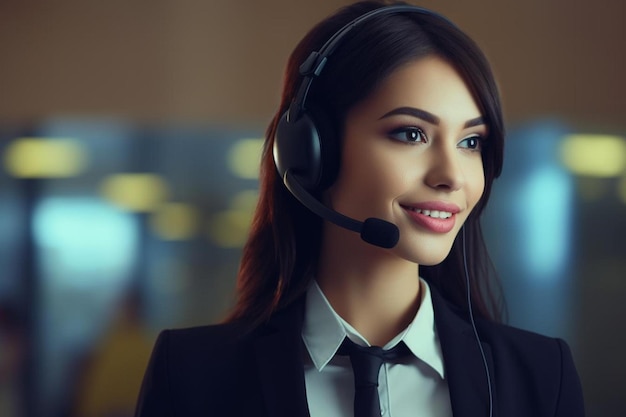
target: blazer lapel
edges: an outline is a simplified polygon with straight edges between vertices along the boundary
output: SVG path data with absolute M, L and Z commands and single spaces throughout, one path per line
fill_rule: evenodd
M 431 287 L 433 305 L 437 330 L 440 340 L 444 361 L 444 365 L 449 388 L 452 410 L 455 417 L 489 416 L 489 406 L 490 398 L 485 365 L 471 324 L 463 320 L 453 312 L 442 297 Z M 497 416 L 495 400 L 494 369 L 490 346 L 486 343 L 481 341 L 491 380 L 493 408 L 493 416 Z
M 301 331 L 304 301 L 302 300 L 289 307 L 272 319 L 269 325 L 270 331 L 256 340 L 254 348 L 256 359 L 258 376 L 260 381 L 268 416 L 273 417 L 309 417 L 302 357 L 302 348 Z
M 301 299 L 277 315 L 268 325 L 269 330 L 255 341 L 254 348 L 258 374 L 267 411 L 268 417 L 309 417 L 303 366 L 303 347 L 301 336 L 304 300 Z M 470 324 L 455 314 L 435 289 L 431 285 L 431 292 L 435 317 L 435 323 L 441 344 L 452 409 L 454 417 L 489 416 L 489 390 L 482 356 Z M 490 346 L 486 342 L 481 342 L 492 382 L 493 416 L 497 416 L 495 399 L 494 368 Z

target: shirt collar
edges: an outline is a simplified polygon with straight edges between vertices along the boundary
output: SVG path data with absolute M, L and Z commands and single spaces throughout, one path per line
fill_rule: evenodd
M 306 295 L 305 310 L 305 316 L 302 331 L 302 337 L 313 363 L 320 372 L 333 357 L 347 334 L 346 330 L 339 315 L 335 312 L 315 280 L 313 282 L 309 288 Z
M 430 290 L 428 283 L 424 280 L 420 278 L 421 282 L 422 296 L 422 302 L 415 317 L 405 331 L 402 339 L 416 357 L 420 359 L 436 371 L 443 379 L 445 376 L 442 351 L 434 320 L 434 313 Z
M 348 337 L 356 343 L 363 345 L 370 345 L 354 328 L 336 313 L 319 287 L 315 280 L 307 291 L 305 317 L 302 330 L 302 338 L 314 365 L 318 371 L 322 370 L 334 356 L 344 339 Z M 422 293 L 421 305 L 409 326 L 383 347 L 389 349 L 401 341 L 405 343 L 414 356 L 418 358 L 431 367 L 444 379 L 443 357 L 435 326 L 432 302 L 429 285 L 420 277 Z

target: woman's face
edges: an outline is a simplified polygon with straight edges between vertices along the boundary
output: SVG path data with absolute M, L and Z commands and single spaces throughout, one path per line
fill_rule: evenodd
M 329 190 L 327 196 L 329 205 L 340 213 L 362 220 L 371 217 L 378 217 L 398 225 L 401 239 L 391 253 L 418 264 L 431 265 L 440 263 L 447 255 L 459 230 L 479 200 L 484 190 L 484 176 L 481 155 L 481 147 L 487 132 L 481 113 L 463 80 L 452 66 L 438 56 L 428 56 L 404 65 L 395 71 L 365 99 L 347 113 L 340 172 L 337 180 Z

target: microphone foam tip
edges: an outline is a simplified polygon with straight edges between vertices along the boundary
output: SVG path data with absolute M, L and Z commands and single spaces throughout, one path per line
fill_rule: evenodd
M 393 248 L 397 243 L 399 239 L 399 230 L 397 226 L 379 218 L 369 218 L 364 221 L 361 231 L 361 238 L 366 242 L 386 249 Z

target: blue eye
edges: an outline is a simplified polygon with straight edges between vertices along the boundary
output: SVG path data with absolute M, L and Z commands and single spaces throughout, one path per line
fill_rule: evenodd
M 477 135 L 473 135 L 464 139 L 459 143 L 459 147 L 467 149 L 474 151 L 478 151 L 482 150 L 483 139 L 481 136 Z
M 401 127 L 403 128 L 396 129 L 390 132 L 389 136 L 394 139 L 400 141 L 408 143 L 416 143 L 420 142 L 425 143 L 428 139 L 422 129 L 415 127 Z

